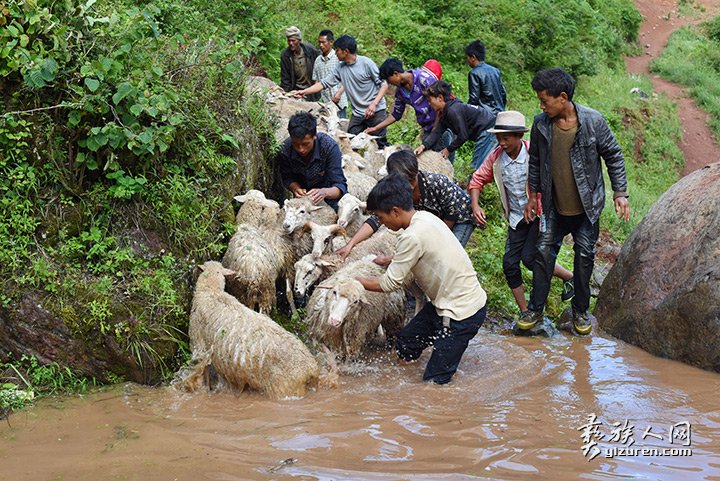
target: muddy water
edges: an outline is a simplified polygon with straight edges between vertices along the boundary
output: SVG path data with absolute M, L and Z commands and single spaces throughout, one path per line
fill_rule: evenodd
M 337 388 L 314 393 L 304 399 L 273 402 L 254 394 L 181 394 L 171 388 L 148 388 L 127 384 L 80 399 L 46 402 L 10 417 L 11 425 L 0 423 L 0 480 L 317 480 L 484 480 L 567 479 L 720 480 L 720 376 L 654 357 L 615 340 L 598 336 L 586 339 L 564 337 L 554 340 L 508 338 L 483 331 L 472 342 L 453 384 L 445 388 L 422 384 L 420 365 L 394 366 L 389 356 L 344 368 Z M 597 445 L 586 444 L 581 437 L 594 426 L 581 429 L 593 414 L 598 438 L 590 437 Z M 606 458 L 606 450 L 616 447 L 649 451 Z M 672 426 L 681 423 L 672 430 L 677 436 L 671 444 L 667 436 Z M 652 449 L 679 456 L 649 455 Z

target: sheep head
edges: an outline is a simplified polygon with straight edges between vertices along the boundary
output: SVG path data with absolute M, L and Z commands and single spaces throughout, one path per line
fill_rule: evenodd
M 352 221 L 361 217 L 367 206 L 367 203 L 350 194 L 346 194 L 338 201 L 338 225 L 341 227 L 346 228 Z
M 324 267 L 336 267 L 337 264 L 331 260 L 320 257 L 320 258 L 313 257 L 313 254 L 307 254 L 302 257 L 294 264 L 295 270 L 294 292 L 299 298 L 306 294 L 308 288 L 315 284 L 319 280 L 322 275 Z
M 226 268 L 220 263 L 216 261 L 208 261 L 203 264 L 196 267 L 200 272 L 197 281 L 198 284 L 202 284 L 215 290 L 220 291 L 224 290 L 226 278 L 234 278 L 237 274 L 236 272 Z
M 283 224 L 283 229 L 289 234 L 290 234 L 303 227 L 310 219 L 311 213 L 324 207 L 322 205 L 314 206 L 309 198 L 297 198 L 285 200 L 283 209 L 285 213 Z
M 334 327 L 340 327 L 344 321 L 347 314 L 351 308 L 359 303 L 366 303 L 365 290 L 362 284 L 358 281 L 354 279 L 347 279 L 340 282 L 331 288 L 326 297 L 326 303 L 328 306 L 328 323 Z
M 280 206 L 276 201 L 266 198 L 263 192 L 256 190 L 249 190 L 244 194 L 233 197 L 235 200 L 243 204 L 239 210 L 236 219 L 236 223 L 250 222 L 257 225 L 264 224 L 274 224 L 277 220 L 280 214 Z
M 304 232 L 310 231 L 313 243 L 312 253 L 313 257 L 319 257 L 330 250 L 332 240 L 336 234 L 340 234 L 346 236 L 345 230 L 337 224 L 327 225 L 328 226 L 319 225 L 309 220 L 303 227 Z
M 366 132 L 361 132 L 351 139 L 350 145 L 353 150 L 363 150 L 368 148 L 371 144 L 374 139 L 381 138 L 378 136 L 374 136 L 364 133 Z

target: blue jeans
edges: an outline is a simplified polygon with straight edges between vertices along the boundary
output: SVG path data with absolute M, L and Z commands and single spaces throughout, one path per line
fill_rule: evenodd
M 594 266 L 595 245 L 599 236 L 599 221 L 593 225 L 585 213 L 574 216 L 562 216 L 556 210 L 551 204 L 545 214 L 546 225 L 544 231 L 540 232 L 537 246 L 538 252 L 533 271 L 533 290 L 531 296 L 531 301 L 534 309 L 542 311 L 548 296 L 557 255 L 562 244 L 563 239 L 568 233 L 572 234 L 574 245 L 574 258 L 573 277 L 575 294 L 572 301 L 572 306 L 575 311 L 582 313 L 588 311 L 590 298 L 590 280 Z
M 475 228 L 475 224 L 471 222 L 464 222 L 460 223 L 455 223 L 452 229 L 453 233 L 463 247 L 465 247 L 471 235 Z
M 396 347 L 399 357 L 406 361 L 418 359 L 426 347 L 433 346 L 433 352 L 427 364 L 423 377 L 423 381 L 432 381 L 437 384 L 448 384 L 457 369 L 470 340 L 475 336 L 485 319 L 486 313 L 486 307 L 482 308 L 471 316 L 461 321 L 450 320 L 447 328 L 443 324 L 443 318 L 439 316 L 431 302 L 427 302 L 423 308 L 401 331 L 396 342 Z
M 495 135 L 488 132 L 484 131 L 476 141 L 474 149 L 471 163 L 473 170 L 477 170 L 491 151 L 498 145 L 497 140 Z

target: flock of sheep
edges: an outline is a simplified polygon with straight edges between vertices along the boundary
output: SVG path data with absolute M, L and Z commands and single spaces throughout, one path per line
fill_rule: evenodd
M 307 102 L 289 97 L 268 79 L 250 78 L 249 87 L 261 90 L 273 112 L 279 117 L 281 126 L 276 133 L 279 142 L 287 137 L 287 120 L 298 111 L 310 111 L 319 117 L 318 128 L 337 139 L 343 155 L 343 169 L 348 182 L 348 193 L 340 199 L 338 213 L 324 203 L 314 206 L 308 198 L 287 199 L 282 206 L 254 189 L 235 198 L 241 205 L 236 218 L 237 227 L 221 262 L 209 261 L 201 266 L 194 293 L 189 332 L 194 365 L 182 383 L 189 390 L 210 386 L 210 376 L 216 376 L 218 385 L 241 391 L 248 387 L 276 399 L 305 396 L 308 388 L 317 388 L 320 381 L 320 365 L 305 344 L 268 317 L 276 304 L 276 281 L 284 281 L 289 302 L 294 311 L 293 292 L 300 297 L 310 294 L 304 319 L 310 339 L 319 346 L 324 346 L 325 359 L 332 367 L 335 353 L 349 360 L 355 357 L 377 336 L 394 336 L 406 323 L 406 294 L 402 291 L 383 293 L 366 291 L 354 276 L 380 275 L 383 269 L 371 261 L 378 255 L 393 255 L 397 234 L 382 227 L 369 239 L 357 245 L 346 259 L 332 253 L 362 226 L 367 217 L 365 199 L 385 170 L 386 155 L 397 149 L 379 150 L 374 140 L 366 134 L 351 136 L 345 132 L 334 105 Z M 436 152 L 425 152 L 419 158 L 420 169 L 453 177 L 452 165 Z

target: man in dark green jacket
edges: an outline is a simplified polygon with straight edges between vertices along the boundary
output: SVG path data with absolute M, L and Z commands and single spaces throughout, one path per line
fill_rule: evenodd
M 312 77 L 313 70 L 316 59 L 320 53 L 312 44 L 302 42 L 302 34 L 298 27 L 292 26 L 285 30 L 288 46 L 281 54 L 281 80 L 280 87 L 287 92 L 307 88 L 313 84 Z M 309 101 L 318 101 L 320 98 L 320 94 L 312 94 L 304 98 Z
M 575 295 L 572 302 L 573 322 L 576 331 L 583 335 L 590 334 L 592 326 L 588 313 L 590 294 L 590 279 L 594 265 L 595 245 L 599 235 L 599 218 L 605 202 L 605 193 L 601 157 L 605 162 L 614 195 L 615 209 L 619 217 L 627 221 L 631 212 L 627 197 L 627 181 L 622 151 L 602 114 L 572 101 L 575 85 L 574 78 L 560 67 L 540 71 L 532 80 L 543 113 L 535 117 L 531 132 L 528 170 L 529 200 L 524 213 L 526 221 L 530 222 L 537 214 L 541 215 L 541 231 L 538 243 L 538 255 L 533 271 L 533 291 L 531 297 L 531 307 L 516 323 L 520 329 L 529 329 L 542 319 L 544 306 L 548 295 L 556 257 L 565 235 L 572 234 L 574 242 L 574 285 Z M 543 213 L 538 212 L 538 193 L 542 194 Z

